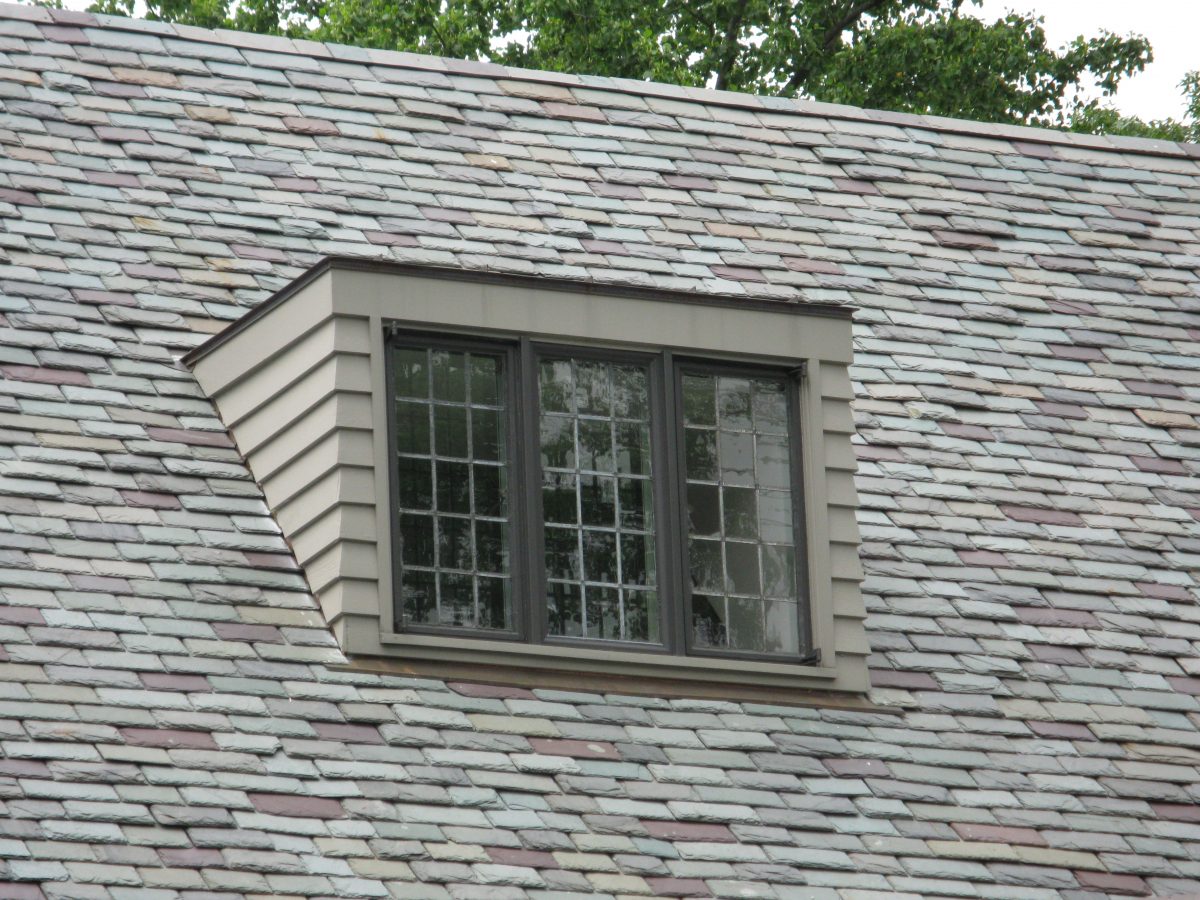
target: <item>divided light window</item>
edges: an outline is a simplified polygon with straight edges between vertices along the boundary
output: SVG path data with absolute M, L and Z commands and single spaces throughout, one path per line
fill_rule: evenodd
M 389 346 L 397 630 L 565 645 L 607 646 L 661 653 L 732 656 L 808 663 L 816 658 L 810 646 L 801 525 L 797 371 L 655 354 L 395 332 Z

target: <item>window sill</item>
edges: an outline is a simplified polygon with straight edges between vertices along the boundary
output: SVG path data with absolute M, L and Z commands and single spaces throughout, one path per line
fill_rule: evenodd
M 594 648 L 523 644 L 504 641 L 419 634 L 378 633 L 368 625 L 359 630 L 349 626 L 353 619 L 342 619 L 340 640 L 347 653 L 355 659 L 354 668 L 370 667 L 400 674 L 472 678 L 499 683 L 589 691 L 602 690 L 685 696 L 700 696 L 788 703 L 813 703 L 807 692 L 845 691 L 837 665 L 818 666 L 707 657 L 689 657 Z M 850 698 L 844 697 L 834 705 L 843 705 Z
M 713 699 L 783 705 L 893 712 L 868 702 L 861 693 L 831 690 L 838 674 L 836 667 L 793 665 L 752 661 L 681 657 L 642 653 L 532 645 L 426 635 L 376 634 L 373 648 L 361 644 L 356 652 L 353 638 L 345 634 L 350 662 L 338 670 L 469 681 L 511 686 L 594 693 L 617 693 L 672 698 Z

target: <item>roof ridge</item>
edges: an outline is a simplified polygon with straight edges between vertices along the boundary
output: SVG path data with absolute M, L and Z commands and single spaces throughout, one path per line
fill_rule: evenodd
M 862 108 L 846 105 L 604 76 L 593 76 L 529 69 L 400 51 L 374 49 L 339 44 L 90 13 L 82 11 L 20 5 L 0 0 L 0 18 L 173 36 L 180 39 L 304 56 L 322 56 L 349 62 L 442 72 L 451 75 L 473 75 L 679 100 L 715 105 L 862 122 L 1029 143 L 1073 146 L 1093 150 L 1200 160 L 1200 145 L 1149 138 L 1074 133 L 1047 128 L 980 122 L 972 120 Z

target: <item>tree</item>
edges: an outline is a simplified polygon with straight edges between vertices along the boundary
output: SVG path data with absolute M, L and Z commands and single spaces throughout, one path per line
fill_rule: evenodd
M 1078 38 L 1058 50 L 1049 45 L 1039 17 L 1013 14 L 989 23 L 962 14 L 963 0 L 530 0 L 146 0 L 147 18 L 501 62 L 519 66 L 812 98 L 869 107 L 1012 123 L 1084 128 L 1121 128 L 1124 120 L 1084 94 L 1092 84 L 1109 97 L 1123 78 L 1142 69 L 1153 57 L 1145 37 L 1108 34 Z M 127 15 L 135 13 L 135 0 L 98 0 L 92 10 Z

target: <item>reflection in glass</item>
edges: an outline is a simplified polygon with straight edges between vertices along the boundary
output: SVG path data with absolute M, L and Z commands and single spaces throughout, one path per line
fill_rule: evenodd
M 431 348 L 395 347 L 392 358 L 394 397 L 396 465 L 401 573 L 400 608 L 401 624 L 512 631 L 515 626 L 509 574 L 506 444 L 506 410 L 504 357 L 497 353 Z
M 683 451 L 685 469 L 692 641 L 699 647 L 758 653 L 798 654 L 800 639 L 789 428 L 788 393 L 785 379 L 688 373 L 682 377 Z
M 651 472 L 648 375 L 645 367 L 588 359 L 544 359 L 538 365 L 542 487 L 549 633 L 554 636 L 661 643 L 658 594 L 650 589 L 657 581 Z

